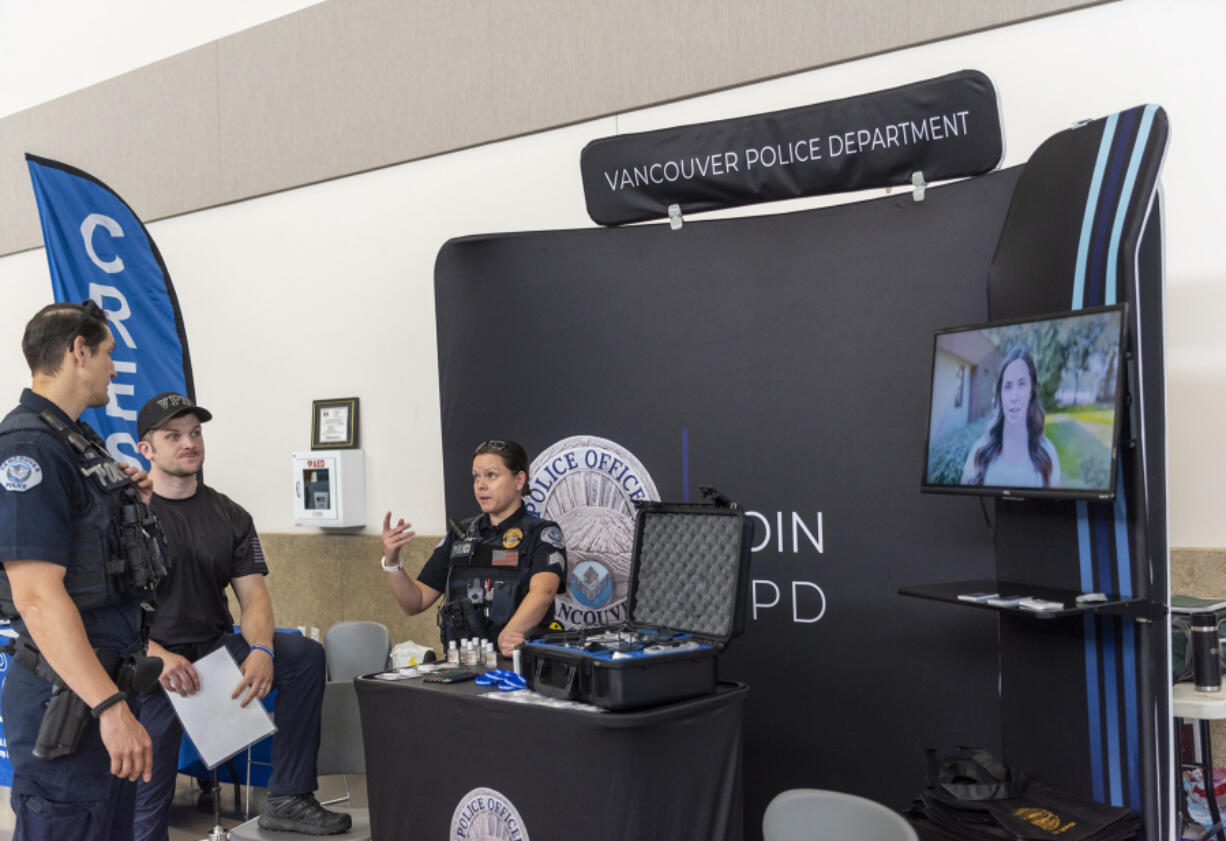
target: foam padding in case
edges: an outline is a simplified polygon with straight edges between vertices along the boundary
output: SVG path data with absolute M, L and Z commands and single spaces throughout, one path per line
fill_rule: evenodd
M 731 636 L 736 608 L 744 523 L 743 516 L 711 513 L 645 512 L 640 544 L 637 548 L 635 588 L 632 618 L 638 627 L 656 626 L 688 631 L 697 635 L 723 640 Z

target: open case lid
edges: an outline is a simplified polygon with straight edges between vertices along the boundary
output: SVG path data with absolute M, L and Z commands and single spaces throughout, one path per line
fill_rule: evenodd
M 687 632 L 722 645 L 743 630 L 751 545 L 753 536 L 753 520 L 747 520 L 741 507 L 721 507 L 711 504 L 648 502 L 640 504 L 637 514 L 629 599 L 629 616 L 636 628 L 655 627 Z

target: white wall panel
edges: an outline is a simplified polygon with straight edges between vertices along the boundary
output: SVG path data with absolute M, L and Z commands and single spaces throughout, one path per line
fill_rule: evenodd
M 446 238 L 472 233 L 588 226 L 576 165 L 580 148 L 594 137 L 781 108 L 861 93 L 967 67 L 986 71 L 1001 92 L 1010 163 L 1025 161 L 1043 139 L 1073 122 L 1146 102 L 1159 102 L 1171 115 L 1172 139 L 1163 176 L 1166 213 L 1168 424 L 1171 544 L 1190 547 L 1226 547 L 1220 474 L 1226 462 L 1226 438 L 1217 433 L 1226 411 L 1226 332 L 1219 326 L 1226 307 L 1226 257 L 1219 228 L 1226 217 L 1226 183 L 1215 162 L 1226 143 L 1226 119 L 1216 105 L 1226 63 L 1216 41 L 1226 28 L 1226 6 L 1213 0 L 1127 0 L 609 117 L 159 221 L 150 226 L 170 266 L 183 306 L 201 402 L 218 412 L 208 431 L 208 480 L 248 505 L 265 531 L 291 531 L 287 455 L 307 443 L 311 399 L 355 395 L 362 399 L 362 440 L 368 454 L 368 527 L 373 530 L 386 507 L 413 520 L 425 534 L 443 532 L 441 459 L 432 283 L 434 256 Z M 41 250 L 0 258 L 0 288 L 5 296 L 0 333 L 0 395 L 13 395 L 28 379 L 17 349 L 24 320 L 51 296 Z M 473 329 L 509 329 L 494 314 L 475 315 Z M 776 212 L 824 203 L 806 199 L 743 212 Z M 138 207 L 132 184 L 98 171 Z

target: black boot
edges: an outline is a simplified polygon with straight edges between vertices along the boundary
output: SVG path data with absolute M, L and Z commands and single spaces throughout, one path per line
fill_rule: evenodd
M 331 811 L 322 807 L 311 793 L 290 795 L 270 795 L 266 797 L 264 808 L 258 820 L 258 827 L 266 830 L 295 832 L 314 835 L 329 835 L 348 831 L 351 826 L 351 817 L 347 814 Z

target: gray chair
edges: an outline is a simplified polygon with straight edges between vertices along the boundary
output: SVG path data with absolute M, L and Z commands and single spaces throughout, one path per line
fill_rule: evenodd
M 324 635 L 324 645 L 329 681 L 351 681 L 359 675 L 387 670 L 390 662 L 391 643 L 388 629 L 380 623 L 369 621 L 347 621 L 333 624 Z
M 820 789 L 792 789 L 779 793 L 768 805 L 763 818 L 763 841 L 848 841 L 853 838 L 868 841 L 918 841 L 918 835 L 912 826 L 898 813 L 877 802 L 851 794 Z
M 364 753 L 356 688 L 352 679 L 340 681 L 330 681 L 326 684 L 321 710 L 321 739 L 317 762 L 317 773 L 321 776 L 340 774 L 344 775 L 365 773 Z M 346 808 L 338 809 L 351 815 L 352 827 L 348 832 L 326 837 L 331 841 L 370 841 L 371 837 L 369 810 L 365 808 Z M 284 841 L 288 838 L 301 837 L 291 833 L 263 831 L 258 827 L 258 816 L 235 828 L 230 834 L 231 841 Z M 350 799 L 349 780 L 345 777 L 345 797 L 323 801 L 323 805 L 333 807 L 337 804 Z

